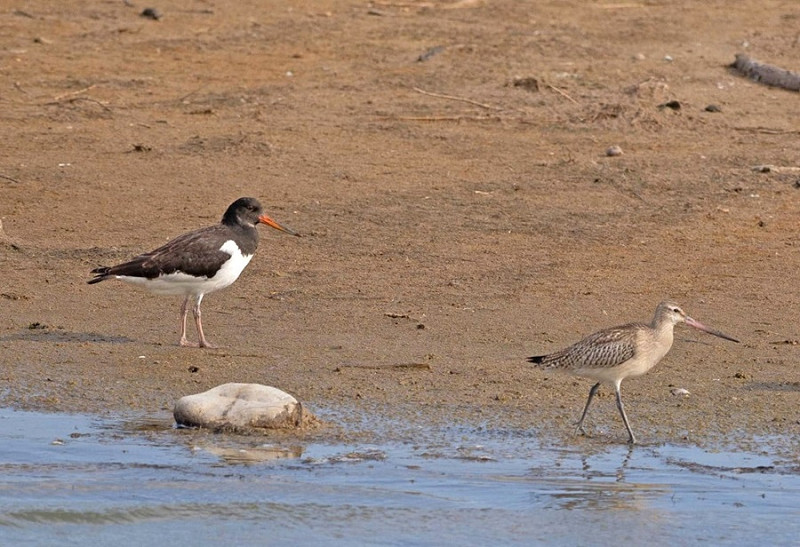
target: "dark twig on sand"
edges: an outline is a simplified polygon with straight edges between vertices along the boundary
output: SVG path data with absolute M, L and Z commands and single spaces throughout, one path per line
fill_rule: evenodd
M 423 90 L 417 87 L 413 87 L 414 91 L 422 94 L 443 99 L 459 101 L 464 102 L 478 106 L 482 108 L 494 110 L 503 110 L 502 108 L 487 104 L 476 101 L 468 98 L 437 93 Z
M 21 181 L 6 175 L 0 174 L 0 178 L 2 178 L 10 181 L 16 183 L 21 184 Z
M 744 54 L 736 54 L 736 60 L 730 67 L 755 81 L 771 86 L 779 87 L 794 91 L 800 91 L 800 74 L 756 61 Z

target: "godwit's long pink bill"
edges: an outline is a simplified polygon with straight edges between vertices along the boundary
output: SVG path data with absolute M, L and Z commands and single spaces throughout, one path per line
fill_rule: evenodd
M 711 328 L 706 326 L 698 321 L 690 317 L 686 316 L 684 322 L 689 326 L 693 327 L 697 329 L 713 335 L 736 343 L 740 343 L 740 341 L 720 331 Z
M 737 339 L 711 328 L 688 316 L 675 302 L 665 301 L 660 303 L 650 324 L 632 323 L 599 331 L 566 348 L 552 354 L 529 357 L 528 361 L 539 365 L 545 369 L 558 369 L 577 376 L 586 377 L 597 381 L 592 387 L 577 426 L 577 431 L 585 435 L 583 425 L 591 402 L 602 382 L 614 386 L 617 406 L 629 436 L 629 443 L 635 444 L 636 440 L 625 412 L 621 397 L 620 386 L 623 379 L 644 374 L 656 365 L 669 351 L 673 342 L 673 329 L 676 324 L 683 322 L 692 327 L 721 338 L 739 343 Z

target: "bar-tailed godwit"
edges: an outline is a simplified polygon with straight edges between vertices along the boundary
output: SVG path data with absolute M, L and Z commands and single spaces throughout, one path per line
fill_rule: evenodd
M 657 307 L 651 324 L 633 323 L 601 330 L 562 350 L 551 354 L 529 357 L 528 361 L 539 365 L 545 369 L 557 369 L 577 376 L 589 378 L 597 382 L 590 389 L 588 398 L 577 426 L 578 432 L 585 434 L 583 423 L 593 397 L 603 382 L 615 388 L 616 403 L 628 433 L 630 443 L 635 444 L 636 440 L 627 418 L 621 398 L 620 385 L 625 378 L 643 375 L 655 366 L 669 351 L 673 342 L 673 327 L 681 322 L 708 333 L 738 343 L 735 338 L 708 327 L 687 315 L 674 301 L 663 301 Z

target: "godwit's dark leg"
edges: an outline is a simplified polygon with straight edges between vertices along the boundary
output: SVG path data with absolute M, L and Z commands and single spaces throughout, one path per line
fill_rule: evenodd
M 588 411 L 591 402 L 601 384 L 598 381 L 590 390 L 589 395 L 580 419 L 578 423 L 576 424 L 577 426 L 576 432 L 586 435 L 586 433 L 583 427 L 583 423 Z
M 621 398 L 620 385 L 621 382 L 617 382 L 615 386 L 617 407 L 619 410 L 623 420 L 625 426 L 629 434 L 629 444 L 636 444 L 636 440 L 628 421 Z

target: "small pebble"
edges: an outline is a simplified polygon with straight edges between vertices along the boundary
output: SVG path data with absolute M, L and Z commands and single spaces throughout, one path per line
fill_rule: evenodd
M 142 17 L 149 18 L 153 20 L 160 20 L 162 16 L 161 12 L 154 8 L 145 8 L 140 15 Z
M 622 148 L 616 145 L 613 145 L 606 149 L 605 154 L 610 157 L 619 156 L 623 154 Z
M 418 56 L 417 62 L 423 62 L 427 61 L 431 58 L 445 50 L 445 47 L 440 45 L 441 46 L 435 46 L 430 48 Z
M 683 388 L 673 388 L 670 393 L 674 396 L 689 396 L 690 392 L 687 390 Z
M 718 113 L 722 111 L 720 106 L 713 104 L 708 104 L 710 105 L 706 106 L 704 110 L 707 112 Z
M 514 87 L 519 87 L 528 91 L 533 92 L 539 92 L 539 83 L 537 78 L 533 77 L 515 77 L 511 83 Z
M 675 100 L 671 100 L 669 101 L 659 105 L 658 108 L 662 109 L 664 108 L 668 108 L 676 111 L 681 109 L 681 104 L 679 101 Z

